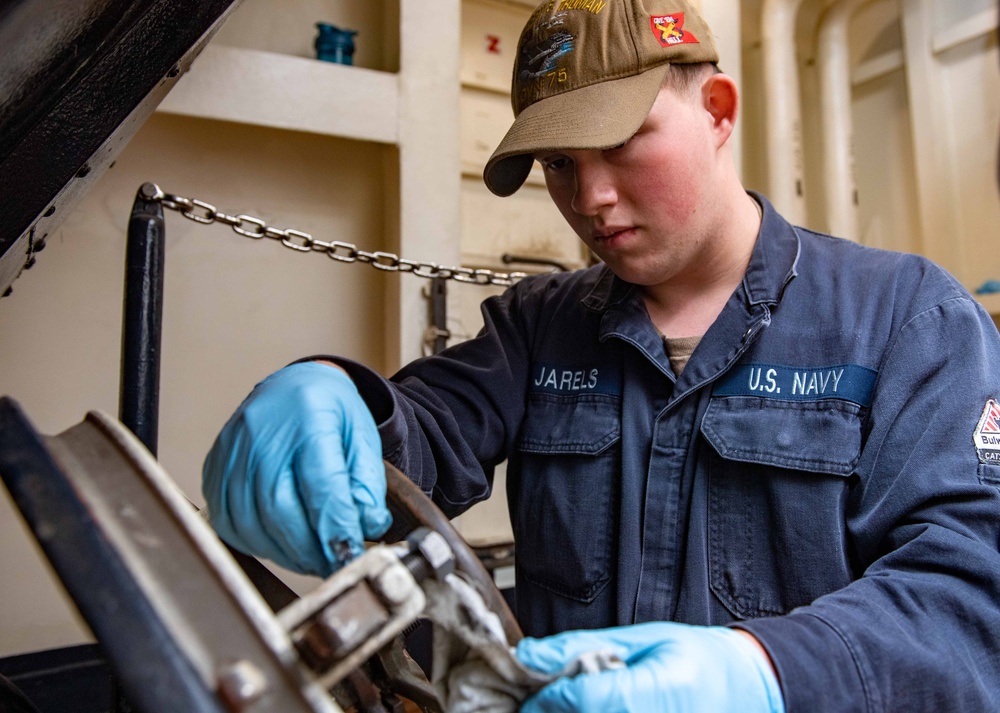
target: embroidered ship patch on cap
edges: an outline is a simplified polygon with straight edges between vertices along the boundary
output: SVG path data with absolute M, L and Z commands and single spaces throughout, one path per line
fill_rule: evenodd
M 1000 465 L 1000 404 L 994 399 L 990 399 L 986 404 L 973 435 L 974 443 L 981 463 L 988 464 Z

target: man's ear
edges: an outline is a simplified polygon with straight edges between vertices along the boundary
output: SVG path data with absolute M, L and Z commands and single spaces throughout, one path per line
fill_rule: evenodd
M 708 77 L 702 85 L 702 99 L 704 107 L 711 117 L 713 133 L 717 136 L 717 149 L 727 142 L 733 131 L 739 111 L 739 91 L 733 79 L 726 74 L 718 73 Z

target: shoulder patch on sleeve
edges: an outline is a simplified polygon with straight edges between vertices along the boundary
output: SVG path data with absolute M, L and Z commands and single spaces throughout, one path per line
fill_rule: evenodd
M 1000 465 L 1000 403 L 995 399 L 989 399 L 986 404 L 974 432 L 973 438 L 980 462 L 984 464 L 995 464 Z

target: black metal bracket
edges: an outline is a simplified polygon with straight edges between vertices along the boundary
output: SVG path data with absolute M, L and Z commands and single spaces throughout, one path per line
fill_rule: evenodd
M 139 3 L 128 0 L 10 0 L 0 3 L 0 147 L 0 293 L 5 293 L 21 271 L 30 265 L 46 239 L 109 166 L 195 58 L 239 0 L 149 0 Z

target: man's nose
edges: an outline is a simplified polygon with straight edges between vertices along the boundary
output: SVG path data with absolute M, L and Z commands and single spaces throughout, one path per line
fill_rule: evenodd
M 599 157 L 581 156 L 574 161 L 575 175 L 575 190 L 571 205 L 574 211 L 581 215 L 590 217 L 598 215 L 602 209 L 614 204 L 617 199 L 613 178 L 608 166 Z

